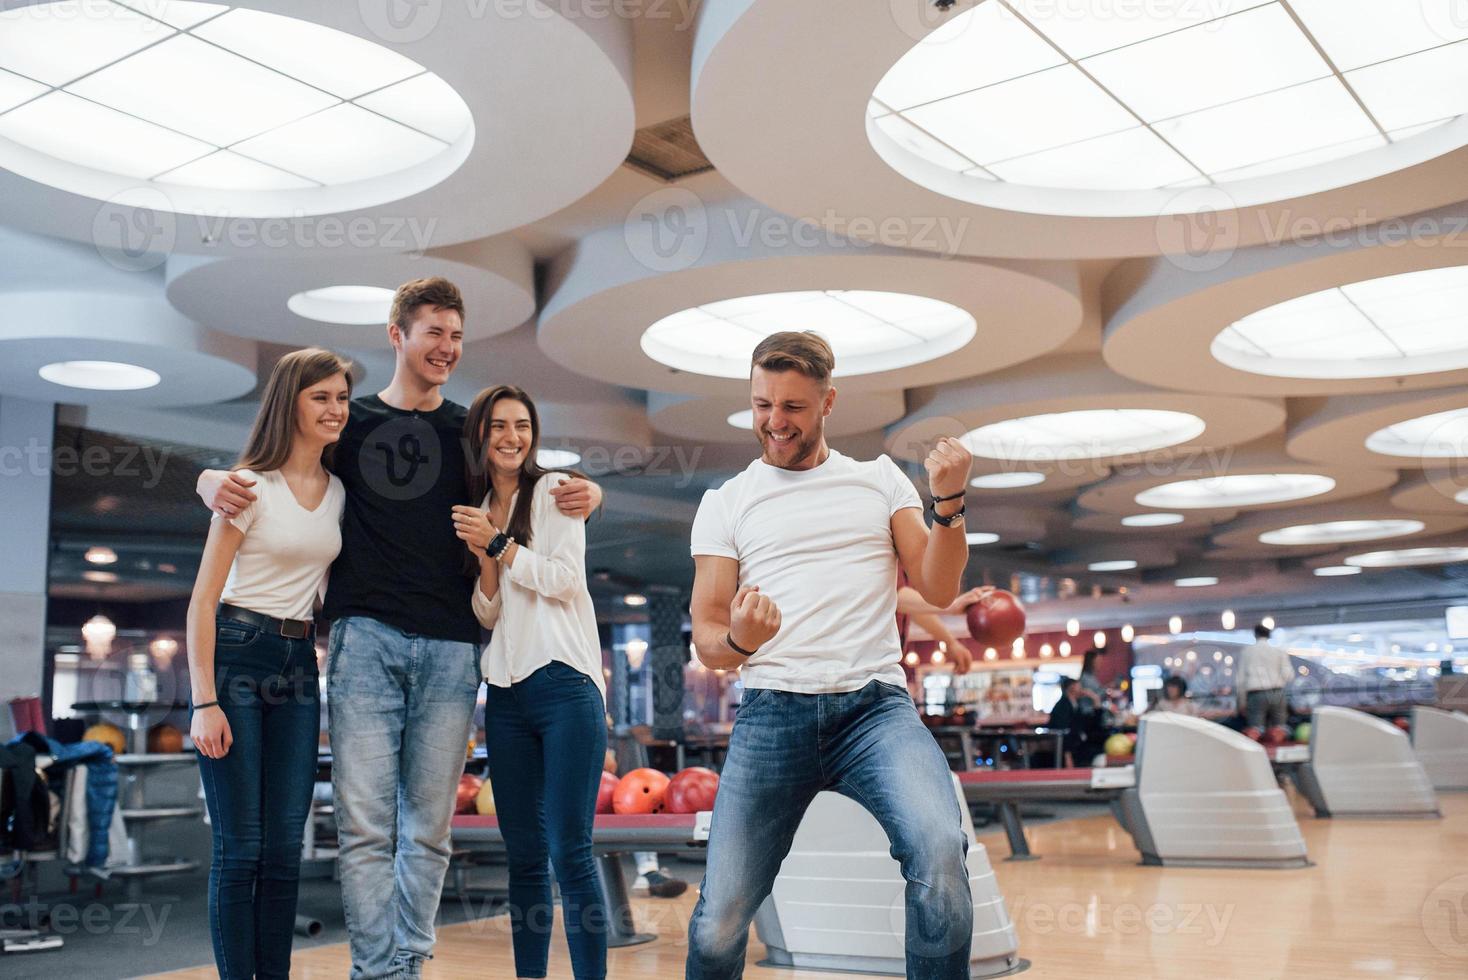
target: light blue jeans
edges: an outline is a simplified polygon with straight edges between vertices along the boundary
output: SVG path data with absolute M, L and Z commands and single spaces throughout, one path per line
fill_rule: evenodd
M 330 640 L 327 686 L 335 811 L 340 845 L 338 861 L 354 979 L 418 977 L 435 941 L 434 925 L 450 854 L 450 827 L 480 682 L 477 645 L 407 634 L 369 617 L 347 617 L 334 624 Z
M 867 808 L 886 831 L 906 884 L 905 913 L 906 976 L 912 980 L 967 980 L 969 973 L 973 907 L 965 861 L 968 841 L 946 761 L 905 690 L 874 681 L 856 692 L 810 695 L 765 689 L 746 690 L 739 709 L 714 808 L 704 882 L 689 926 L 688 980 L 732 980 L 742 976 L 750 922 L 771 888 L 809 803 L 821 790 L 837 790 Z

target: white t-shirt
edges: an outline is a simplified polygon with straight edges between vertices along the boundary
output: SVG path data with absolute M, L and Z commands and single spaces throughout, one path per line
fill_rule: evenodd
M 692 527 L 692 555 L 732 558 L 739 562 L 739 586 L 755 585 L 781 609 L 781 631 L 750 657 L 740 672 L 744 686 L 804 693 L 834 693 L 858 690 L 874 679 L 905 688 L 895 616 L 898 562 L 890 522 L 896 511 L 923 506 L 912 483 L 885 454 L 872 461 L 857 461 L 833 450 L 822 465 L 803 471 L 784 470 L 755 459 L 745 471 L 704 495 Z
M 549 491 L 570 478 L 562 473 L 549 473 L 537 480 L 531 505 L 531 541 L 529 547 L 519 547 L 511 567 L 500 566 L 499 587 L 493 599 L 485 597 L 476 578 L 472 600 L 474 612 L 482 625 L 494 631 L 481 656 L 481 671 L 488 684 L 502 688 L 521 681 L 554 660 L 564 663 L 591 678 L 605 698 L 605 681 L 593 602 L 589 594 L 585 570 L 585 521 L 561 513 Z M 515 508 L 518 494 L 511 500 L 509 513 Z M 480 506 L 489 507 L 488 495 Z
M 342 482 L 330 474 L 328 488 L 316 510 L 308 511 L 298 502 L 280 471 L 256 472 L 241 469 L 240 474 L 255 481 L 256 500 L 228 521 L 245 535 L 234 559 L 221 598 L 224 602 L 280 619 L 312 620 L 315 601 L 323 593 L 328 571 L 341 549 L 341 521 L 346 497 Z M 216 514 L 212 520 L 225 520 Z
M 1262 640 L 1242 649 L 1236 687 L 1243 692 L 1286 688 L 1296 675 L 1289 653 Z

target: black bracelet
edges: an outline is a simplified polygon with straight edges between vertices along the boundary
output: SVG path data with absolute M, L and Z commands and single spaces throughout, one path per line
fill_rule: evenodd
M 746 650 L 735 643 L 730 632 L 726 630 L 725 644 L 732 650 L 738 654 L 745 657 L 753 656 L 758 650 Z
M 497 560 L 509 546 L 510 540 L 508 536 L 503 532 L 499 532 L 486 546 L 486 552 L 490 558 Z
M 945 502 L 962 498 L 966 496 L 966 490 L 962 490 L 957 493 L 947 496 L 935 496 L 931 498 L 934 504 Z
M 940 524 L 946 527 L 951 527 L 958 522 L 964 517 L 967 507 L 961 506 L 959 510 L 948 516 L 939 515 L 934 509 L 933 519 L 936 524 Z
M 219 702 L 216 700 L 192 705 L 192 710 L 201 710 L 205 708 L 219 706 Z

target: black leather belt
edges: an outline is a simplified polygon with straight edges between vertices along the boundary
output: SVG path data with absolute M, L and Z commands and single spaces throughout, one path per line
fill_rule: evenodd
M 217 610 L 218 616 L 257 627 L 267 632 L 290 638 L 299 639 L 314 637 L 314 622 L 309 620 L 299 620 L 281 619 L 260 614 L 250 610 L 226 603 L 220 603 Z

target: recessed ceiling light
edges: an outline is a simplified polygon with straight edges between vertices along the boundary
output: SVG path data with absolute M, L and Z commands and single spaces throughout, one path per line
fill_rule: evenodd
M 104 565 L 115 563 L 118 559 L 116 552 L 111 548 L 103 546 L 93 546 L 84 553 L 85 560 L 91 564 Z
M 1124 526 L 1145 528 L 1175 525 L 1185 521 L 1184 515 L 1172 513 L 1149 513 L 1127 516 L 1122 518 L 1121 522 Z
M 1378 430 L 1367 437 L 1365 444 L 1368 451 L 1391 456 L 1439 459 L 1468 457 L 1468 408 L 1460 408 L 1410 419 Z M 1461 322 L 1456 325 L 1460 338 L 1468 337 L 1468 326 Z M 1468 352 L 1468 340 L 1464 349 Z
M 85 580 L 90 582 L 106 584 L 118 582 L 119 578 L 118 574 L 110 571 L 96 570 L 87 570 L 82 572 L 81 577 Z
M 1203 433 L 1207 425 L 1191 413 L 1149 409 L 1099 409 L 1054 413 L 1011 419 L 979 427 L 962 437 L 965 445 L 977 456 L 995 459 L 1038 461 L 1085 459 L 1142 453 L 1188 442 Z
M 358 325 L 386 325 L 395 293 L 392 289 L 374 286 L 343 285 L 325 287 L 296 293 L 287 300 L 288 309 L 299 316 L 321 322 Z
M 1424 565 L 1445 564 L 1468 561 L 1468 547 L 1428 547 L 1422 548 L 1387 550 L 1367 553 L 1351 556 L 1345 559 L 1346 564 L 1366 568 L 1402 567 Z
M 647 596 L 640 594 L 628 594 L 623 596 L 623 603 L 629 606 L 643 606 L 647 604 Z
M 1246 316 L 1220 332 L 1210 345 L 1213 358 L 1232 368 L 1266 376 L 1327 379 L 1395 377 L 1468 368 L 1468 334 L 1464 328 L 1462 311 L 1468 307 L 1468 268 L 1456 267 L 1411 272 L 1335 287 L 1293 299 Z
M 1144 507 L 1168 507 L 1184 509 L 1231 508 L 1262 505 L 1302 499 L 1327 493 L 1334 489 L 1336 480 L 1323 475 L 1278 473 L 1274 474 L 1245 474 L 1180 481 L 1150 488 L 1136 495 L 1135 502 Z
M 396 52 L 359 36 L 288 16 L 189 0 L 87 5 L 65 0 L 0 13 L 0 165 L 37 182 L 105 201 L 117 193 L 119 176 L 157 186 L 177 211 L 257 217 L 349 211 L 407 197 L 441 181 L 473 135 L 473 118 L 464 100 L 440 79 Z M 26 79 L 52 88 L 37 99 Z
M 537 462 L 542 468 L 550 470 L 567 468 L 576 466 L 581 460 L 581 455 L 575 451 L 560 449 L 541 448 L 537 453 Z
M 1175 580 L 1175 586 L 1185 588 L 1205 587 L 1217 585 L 1219 581 L 1218 577 L 1207 576 L 1184 577 Z
M 727 423 L 732 427 L 745 430 L 752 430 L 754 425 L 752 408 L 731 413 L 727 418 Z
M 885 292 L 828 290 L 758 294 L 706 304 L 666 316 L 649 327 L 641 337 L 641 349 L 653 360 L 679 370 L 714 377 L 747 379 L 753 350 L 767 335 L 783 330 L 799 329 L 815 331 L 832 344 L 838 377 L 891 371 L 929 361 L 964 347 L 976 335 L 976 322 L 971 314 L 947 302 L 915 295 Z
M 1466 488 L 1457 492 L 1454 497 L 1455 502 L 1463 504 L 1468 504 L 1468 488 Z
M 868 107 L 868 131 L 878 152 L 908 178 L 959 199 L 981 195 L 996 182 L 1070 191 L 1138 191 L 1136 196 L 1092 204 L 1095 213 L 1153 215 L 1190 206 L 1185 199 L 1146 191 L 1220 183 L 1244 205 L 1291 197 L 1375 176 L 1443 152 L 1425 142 L 1406 154 L 1361 156 L 1402 141 L 1415 127 L 1440 123 L 1462 112 L 1463 55 L 1454 30 L 1436 31 L 1384 19 L 1371 6 L 1302 0 L 1292 12 L 1264 0 L 1235 0 L 1215 5 L 1157 4 L 1135 17 L 1070 17 L 1048 0 L 977 4 L 916 44 L 880 79 Z M 1242 184 L 1251 178 L 1307 169 L 1354 157 L 1351 167 L 1320 169 L 1318 178 Z M 1036 212 L 1081 207 L 1032 196 Z
M 1265 532 L 1259 535 L 1259 542 L 1270 545 L 1291 546 L 1363 541 L 1410 535 L 1421 531 L 1426 526 L 1423 522 L 1411 519 L 1391 519 L 1387 520 L 1347 520 L 1290 526 Z
M 1319 577 L 1336 577 L 1353 575 L 1362 573 L 1362 568 L 1354 566 L 1344 565 L 1337 566 L 1326 566 L 1315 568 L 1313 574 Z
M 1045 482 L 1045 474 L 1039 472 L 1025 471 L 1017 471 L 982 475 L 972 479 L 970 485 L 978 489 L 1013 489 L 1037 485 Z
M 977 546 L 995 543 L 1001 538 L 997 533 L 987 532 L 970 532 L 965 535 L 969 546 Z
M 44 380 L 63 386 L 82 389 L 114 391 L 139 390 L 153 387 L 161 383 L 161 376 L 152 369 L 120 362 L 79 360 L 55 362 L 41 367 L 38 372 Z
M 1095 572 L 1111 572 L 1132 570 L 1138 567 L 1138 562 L 1134 560 L 1107 560 L 1088 564 L 1088 570 Z

